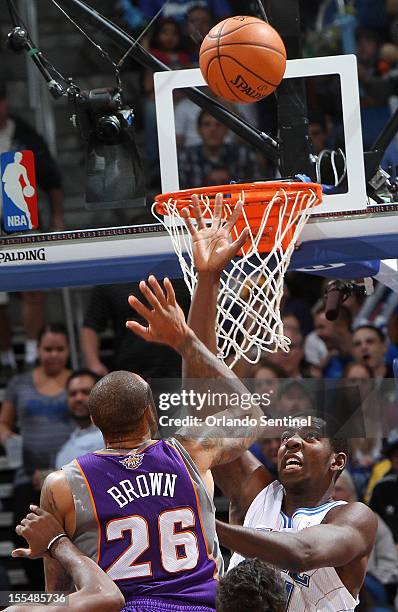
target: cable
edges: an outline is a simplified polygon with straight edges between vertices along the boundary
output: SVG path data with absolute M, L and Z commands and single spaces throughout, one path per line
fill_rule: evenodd
M 113 60 L 107 51 L 106 51 L 87 34 L 79 25 L 79 24 L 75 22 L 71 16 L 60 6 L 56 0 L 50 0 L 60 11 L 79 31 L 97 50 L 102 56 L 105 59 L 114 67 L 115 71 L 115 76 L 117 83 L 117 87 L 121 92 L 121 83 L 118 66 Z
M 266 23 L 269 23 L 269 21 L 266 14 L 262 0 L 257 0 L 257 4 L 262 18 Z
M 28 29 L 21 16 L 15 6 L 13 0 L 7 0 L 7 4 L 11 20 L 14 26 L 13 30 L 9 35 L 9 45 L 15 50 L 20 50 L 25 49 L 29 54 L 47 82 L 51 94 L 57 97 L 66 94 L 63 89 L 53 78 L 53 73 L 69 87 L 79 88 L 72 82 L 72 79 L 64 77 L 53 65 L 36 46 L 31 37 Z M 13 46 L 17 43 L 16 47 Z
M 333 172 L 334 178 L 334 187 L 338 187 L 342 182 L 346 176 L 347 166 L 346 157 L 342 149 L 340 148 L 336 150 L 325 149 L 320 152 L 317 158 L 315 165 L 316 174 L 317 182 L 321 184 L 323 183 L 322 178 L 321 168 L 322 160 L 325 155 L 330 155 L 330 161 Z M 336 157 L 338 153 L 342 156 L 344 163 L 344 167 L 341 175 L 339 179 L 336 163 Z
M 26 26 L 20 16 L 17 10 L 13 1 L 14 0 L 7 0 L 7 3 L 12 22 L 14 26 L 15 27 L 16 27 L 21 24 L 23 25 L 26 30 L 27 30 Z
M 340 178 L 336 184 L 335 183 L 335 187 L 338 187 L 342 182 L 346 176 L 347 168 L 346 156 L 341 148 L 337 149 L 337 151 L 333 151 L 334 154 L 332 163 L 334 164 L 334 158 L 337 154 L 339 151 L 344 161 L 344 165 L 343 172 Z M 337 178 L 337 169 L 335 175 Z
M 118 70 L 121 69 L 126 59 L 137 44 L 144 35 L 147 32 L 158 17 L 163 11 L 165 7 L 169 2 L 171 0 L 166 0 L 158 11 L 143 30 L 135 40 L 135 41 L 117 63 Z

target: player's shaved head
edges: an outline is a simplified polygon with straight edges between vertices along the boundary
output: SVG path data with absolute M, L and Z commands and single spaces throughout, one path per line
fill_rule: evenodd
M 105 376 L 92 388 L 89 399 L 89 411 L 93 421 L 107 439 L 125 438 L 126 434 L 134 432 L 140 424 L 146 409 L 154 405 L 150 387 L 142 378 L 135 374 L 127 371 L 114 371 Z

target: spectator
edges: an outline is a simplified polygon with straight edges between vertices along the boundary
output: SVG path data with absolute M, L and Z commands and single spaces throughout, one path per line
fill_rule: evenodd
M 270 409 L 276 400 L 280 385 L 287 376 L 285 371 L 265 357 L 261 357 L 260 361 L 255 365 L 253 373 L 253 391 L 259 395 L 268 394 L 271 402 L 270 406 L 264 406 L 263 409 L 266 414 L 270 412 Z M 258 439 L 250 449 L 254 456 L 265 465 L 275 479 L 277 476 L 277 455 L 280 444 L 280 438 L 273 438 L 266 437 Z
M 226 142 L 228 128 L 205 111 L 201 111 L 198 118 L 198 131 L 202 140 L 202 144 L 184 148 L 180 153 L 179 167 L 180 171 L 180 184 L 182 188 L 195 187 L 206 185 L 206 178 L 215 168 L 227 167 L 233 180 L 254 180 L 261 177 L 261 171 L 256 159 L 255 153 L 243 146 Z
M 387 366 L 385 362 L 385 355 L 387 350 L 385 337 L 380 329 L 370 324 L 365 324 L 356 328 L 353 334 L 353 346 L 352 353 L 355 359 L 360 363 L 367 365 L 371 370 L 374 378 L 394 378 L 391 367 Z
M 296 338 L 304 337 L 303 326 L 303 319 L 299 320 L 298 315 L 292 313 L 288 314 L 283 314 L 282 319 L 283 333 L 291 339 L 292 334 Z M 306 378 L 321 378 L 321 370 L 317 367 L 305 361 L 305 359 L 300 362 L 300 370 L 302 375 Z M 292 300 L 291 305 L 295 302 L 296 307 L 300 302 L 304 304 L 301 300 Z M 289 312 L 290 308 L 288 307 L 283 313 Z
M 65 386 L 71 371 L 67 367 L 69 352 L 67 332 L 63 324 L 48 324 L 40 331 L 38 348 L 39 364 L 34 370 L 14 377 L 10 382 L 6 390 L 0 416 L 0 440 L 3 445 L 8 438 L 14 435 L 14 427 L 18 423 L 23 442 L 23 466 L 15 473 L 14 505 L 15 509 L 14 518 L 15 523 L 19 523 L 29 510 L 30 503 L 39 503 L 40 490 L 45 477 L 53 468 L 57 452 L 69 436 L 72 428 L 67 406 Z M 30 587 L 37 590 L 42 588 L 42 578 L 41 565 L 36 563 L 26 563 L 26 570 L 30 580 Z
M 325 378 L 341 378 L 344 368 L 352 359 L 352 340 L 351 325 L 352 321 L 350 312 L 343 306 L 340 309 L 338 318 L 334 321 L 328 321 L 322 304 L 315 309 L 314 320 L 315 328 L 313 332 L 306 337 L 304 349 L 306 360 L 310 363 L 321 368 Z
M 140 8 L 146 19 L 151 20 L 162 8 L 162 17 L 171 17 L 181 22 L 186 16 L 189 10 L 193 7 L 204 7 L 204 9 L 212 12 L 219 20 L 231 14 L 231 9 L 228 0 L 171 0 L 165 4 L 163 0 L 140 0 Z
M 377 396 L 375 399 L 375 391 L 377 395 L 377 389 L 374 384 L 372 370 L 365 364 L 353 361 L 346 366 L 343 373 L 343 379 L 354 386 L 358 389 L 362 401 L 361 410 L 364 421 L 366 434 L 366 438 L 356 438 L 352 440 L 352 451 L 351 456 L 352 464 L 366 471 L 366 480 L 365 487 L 370 476 L 370 471 L 376 460 L 379 458 L 381 449 L 381 438 L 380 413 L 378 407 Z
M 383 586 L 385 593 L 385 597 L 391 605 L 394 603 L 398 580 L 398 553 L 395 547 L 393 538 L 390 530 L 384 521 L 378 516 L 378 525 L 375 545 L 368 562 L 367 577 L 364 584 L 372 591 L 373 581 L 368 576 L 375 578 Z M 353 480 L 346 469 L 336 481 L 334 489 L 333 498 L 338 501 L 354 502 L 358 500 Z
M 353 355 L 356 360 L 369 366 L 372 371 L 373 377 L 376 381 L 377 394 L 375 394 L 374 419 L 379 426 L 376 431 L 381 430 L 381 434 L 385 437 L 393 428 L 398 427 L 398 416 L 396 398 L 394 374 L 391 366 L 386 363 L 387 353 L 387 346 L 385 337 L 382 331 L 378 328 L 371 324 L 365 324 L 356 328 L 353 337 Z M 379 409 L 376 418 L 376 405 Z
M 215 23 L 214 18 L 208 7 L 195 2 L 195 4 L 187 11 L 185 21 L 185 28 L 187 39 L 186 43 L 190 56 L 190 60 L 193 65 L 198 66 L 199 60 L 199 51 L 203 40 Z
M 53 230 L 60 230 L 64 228 L 62 203 L 63 197 L 60 172 L 43 139 L 33 128 L 20 118 L 10 114 L 5 84 L 0 81 L 0 153 L 8 151 L 29 150 L 33 151 L 35 158 L 36 173 L 38 186 L 47 194 L 51 207 L 51 226 Z M 25 363 L 30 367 L 34 366 L 37 356 L 37 335 L 44 322 L 43 292 L 23 292 L 22 315 L 25 337 Z M 3 378 L 7 381 L 17 370 L 15 355 L 12 347 L 11 328 L 8 311 L 8 295 L 0 292 L 0 362 Z M 0 219 L 1 217 L 1 201 L 0 203 Z
M 66 384 L 68 403 L 68 407 L 72 418 L 76 423 L 77 427 L 72 433 L 69 439 L 66 441 L 57 454 L 55 462 L 56 469 L 60 469 L 75 458 L 90 452 L 101 449 L 104 445 L 103 437 L 100 431 L 92 422 L 89 414 L 88 405 L 89 397 L 91 390 L 99 379 L 97 375 L 89 370 L 85 369 L 73 371 Z
M 287 334 L 291 341 L 288 354 L 282 351 L 278 351 L 270 355 L 271 362 L 277 365 L 285 370 L 288 378 L 302 378 L 306 370 L 307 365 L 304 359 L 304 340 L 300 331 L 291 329 Z
M 270 565 L 258 558 L 244 560 L 221 578 L 217 593 L 216 612 L 282 612 L 286 610 L 287 600 L 286 586 L 280 574 Z
M 364 497 L 364 502 L 369 503 L 371 497 L 375 486 L 391 469 L 391 462 L 387 457 L 383 457 L 380 461 L 376 462 L 372 468 L 371 474 L 369 479 Z
M 355 12 L 355 20 L 361 29 L 372 29 L 381 36 L 386 33 L 386 28 L 388 24 L 388 13 L 392 12 L 389 8 L 389 4 L 394 3 L 394 0 L 366 0 L 353 0 L 350 4 L 350 13 L 353 8 Z M 323 36 L 325 40 L 322 41 L 323 45 L 337 44 L 336 33 L 339 39 L 343 38 L 342 33 L 344 19 L 339 19 L 339 13 L 341 13 L 341 5 L 339 0 L 330 0 L 327 2 L 320 3 L 318 0 L 317 4 L 321 4 L 319 8 L 318 22 L 322 16 L 322 22 L 317 25 L 323 27 Z M 305 3 L 309 5 L 304 14 L 307 20 L 314 8 L 311 1 Z M 345 53 L 353 52 L 349 50 L 344 50 Z M 347 49 L 347 45 L 342 44 L 344 48 Z M 321 38 L 318 31 L 317 33 L 318 38 Z
M 174 112 L 176 137 L 177 148 L 184 147 L 188 147 L 201 144 L 201 139 L 197 129 L 197 122 L 201 109 L 198 105 L 193 102 L 188 98 L 184 96 L 175 100 Z M 211 95 L 207 89 L 203 90 L 206 95 Z
M 392 367 L 394 359 L 398 357 L 398 313 L 395 311 L 390 317 L 387 323 L 387 338 L 388 342 L 387 351 L 385 356 L 385 360 L 388 365 Z
M 358 501 L 355 488 L 354 483 L 351 476 L 347 470 L 343 471 L 339 477 L 336 481 L 334 487 L 333 496 L 332 496 L 334 500 L 339 501 L 344 500 L 342 501 L 351 502 Z
M 197 121 L 201 111 L 201 108 L 187 97 L 176 97 L 174 92 L 175 112 L 175 121 L 176 141 L 178 147 L 187 147 L 200 144 L 202 141 L 197 129 Z M 200 90 L 211 98 L 222 104 L 226 108 L 240 116 L 251 124 L 257 127 L 256 117 L 249 105 L 239 104 L 235 104 L 217 96 L 205 86 Z M 271 175 L 271 166 L 273 171 L 275 170 L 269 160 L 256 151 L 257 157 L 261 157 L 259 164 L 269 170 L 265 176 L 273 177 L 275 173 Z M 230 142 L 237 141 L 238 137 L 234 132 L 230 131 L 225 138 L 225 142 Z
M 149 51 L 154 56 L 172 69 L 177 69 L 189 67 L 189 57 L 183 48 L 181 27 L 172 17 L 157 20 L 149 44 Z M 159 158 L 157 142 L 156 111 L 154 99 L 154 84 L 153 71 L 146 71 L 144 78 L 144 90 L 146 94 L 146 100 L 144 106 L 144 110 L 146 158 L 147 164 L 151 177 L 151 184 L 158 179 Z
M 278 395 L 276 416 L 282 417 L 285 416 L 305 416 L 312 415 L 314 408 L 313 399 L 309 391 L 308 387 L 297 380 L 288 380 L 281 388 Z
M 231 183 L 231 176 L 228 168 L 224 167 L 215 167 L 210 171 L 205 180 L 205 184 L 210 186 L 217 185 L 225 185 Z
M 365 150 L 370 147 L 383 129 L 390 117 L 389 97 L 397 93 L 397 80 L 395 72 L 390 74 L 388 63 L 380 59 L 381 43 L 380 33 L 372 28 L 360 28 L 357 32 L 357 49 L 358 71 L 359 80 L 363 142 Z M 385 168 L 390 162 L 394 167 L 398 161 L 398 152 L 394 143 L 390 143 L 382 164 Z
M 320 112 L 312 112 L 309 117 L 308 132 L 311 139 L 313 152 L 315 155 L 319 155 L 320 152 L 328 147 L 328 132 L 326 120 L 325 115 Z
M 282 317 L 282 320 L 284 332 L 284 333 L 289 334 L 287 333 L 292 332 L 301 333 L 300 323 L 297 317 L 293 314 L 287 314 Z
M 183 68 L 189 66 L 189 57 L 183 46 L 181 27 L 172 17 L 157 20 L 151 37 L 149 43 L 149 52 L 166 65 L 173 69 Z M 153 71 L 148 73 L 151 78 L 148 87 L 145 88 L 147 93 L 153 91 Z
M 127 319 L 131 319 L 132 313 L 127 301 L 130 294 L 139 296 L 139 283 L 97 286 L 92 289 L 89 304 L 87 308 L 81 333 L 81 344 L 86 366 L 98 376 L 104 376 L 108 371 L 108 366 L 103 363 L 100 358 L 101 341 L 100 336 L 110 321 L 114 334 L 113 356 L 109 364 L 109 370 L 133 370 L 140 375 L 146 378 L 179 377 L 181 372 L 181 362 L 177 353 L 162 345 L 154 346 L 147 343 L 137 335 L 132 335 L 126 328 L 125 324 Z M 189 295 L 184 282 L 180 280 L 173 283 L 178 301 L 187 313 L 189 306 Z
M 368 505 L 381 517 L 391 530 L 396 546 L 398 543 L 398 430 L 393 430 L 387 440 L 385 450 L 385 454 L 391 462 L 391 468 L 383 478 L 375 485 Z
M 271 438 L 265 437 L 266 438 L 261 438 L 249 449 L 254 456 L 267 468 L 274 480 L 277 479 L 277 461 L 278 451 L 280 447 L 280 437 Z
M 254 392 L 261 394 L 262 393 L 266 393 L 277 394 L 280 384 L 280 379 L 287 378 L 287 373 L 283 368 L 272 362 L 270 358 L 263 355 L 252 371 L 251 375 L 253 378 L 254 388 Z
M 122 18 L 125 24 L 130 28 L 133 33 L 141 34 L 142 30 L 145 25 L 146 19 L 141 11 L 138 6 L 139 3 L 138 0 L 118 0 L 118 7 L 121 13 Z

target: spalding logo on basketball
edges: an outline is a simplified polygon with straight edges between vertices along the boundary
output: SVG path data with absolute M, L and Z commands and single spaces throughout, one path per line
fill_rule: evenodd
M 219 23 L 211 29 L 203 41 L 200 49 L 199 64 L 204 78 L 213 92 L 219 96 L 231 101 L 241 103 L 249 103 L 258 101 L 272 93 L 282 80 L 286 66 L 286 52 L 284 44 L 280 36 L 273 27 L 258 18 L 249 16 L 240 16 L 229 18 Z

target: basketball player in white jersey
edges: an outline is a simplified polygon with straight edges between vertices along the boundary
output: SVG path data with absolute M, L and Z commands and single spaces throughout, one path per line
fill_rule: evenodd
M 218 523 L 218 532 L 221 543 L 241 554 L 232 556 L 230 568 L 246 557 L 258 557 L 273 564 L 281 570 L 288 592 L 287 610 L 297 612 L 321 612 L 353 611 L 358 602 L 358 595 L 365 576 L 368 559 L 374 544 L 377 526 L 376 517 L 368 507 L 360 503 L 343 503 L 333 501 L 332 496 L 335 481 L 347 463 L 347 448 L 343 441 L 330 438 L 321 419 L 314 419 L 312 428 L 289 430 L 283 434 L 278 457 L 278 481 L 273 482 L 267 470 L 248 452 L 234 462 L 213 469 L 217 484 L 232 501 L 232 518 L 238 523 L 247 512 L 243 527 Z M 217 256 L 217 249 L 213 249 L 211 261 L 201 255 L 216 238 L 225 239 L 222 228 L 204 228 L 198 201 L 194 207 L 197 224 L 196 228 L 188 221 L 187 225 L 191 234 L 198 277 L 198 282 L 190 312 L 189 323 L 197 335 L 211 351 L 216 352 L 215 322 L 216 304 L 220 275 L 227 262 Z M 185 376 L 190 377 L 189 364 L 185 364 Z

